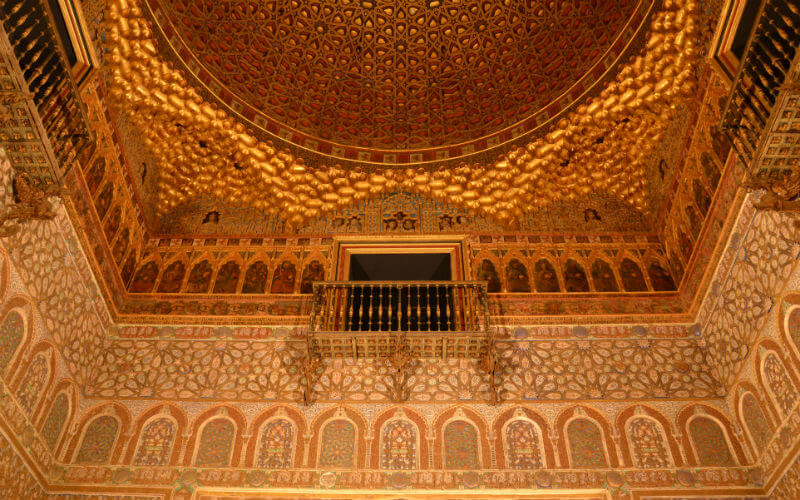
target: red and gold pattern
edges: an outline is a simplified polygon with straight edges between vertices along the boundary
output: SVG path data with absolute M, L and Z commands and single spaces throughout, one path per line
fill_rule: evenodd
M 314 164 L 259 139 L 232 112 L 206 100 L 176 67 L 162 59 L 153 29 L 138 3 L 120 0 L 111 5 L 106 24 L 110 42 L 110 94 L 117 110 L 141 130 L 145 142 L 159 164 L 157 209 L 162 214 L 188 201 L 208 198 L 264 210 L 265 214 L 282 216 L 290 227 L 377 195 L 402 190 L 429 195 L 490 218 L 511 228 L 529 209 L 594 193 L 611 194 L 641 211 L 648 211 L 645 167 L 678 103 L 694 91 L 694 64 L 698 57 L 696 3 L 686 0 L 668 1 L 652 16 L 644 53 L 619 68 L 615 78 L 595 97 L 565 114 L 547 135 L 513 147 L 496 161 L 429 168 L 409 164 L 408 169 Z
M 172 338 L 132 342 L 112 338 L 92 327 L 66 327 L 81 324 L 76 315 L 94 314 L 92 298 L 77 295 L 92 278 L 88 271 L 65 270 L 72 260 L 52 259 L 39 246 L 50 245 L 54 254 L 85 258 L 58 226 L 64 215 L 33 229 L 44 241 L 31 244 L 24 233 L 6 241 L 11 257 L 2 261 L 5 270 L 13 264 L 12 294 L 6 299 L 5 311 L 28 304 L 18 291 L 38 297 L 44 320 L 21 337 L 36 338 L 54 327 L 67 360 L 92 367 L 90 373 L 77 366 L 71 372 L 82 374 L 81 387 L 98 374 L 97 367 L 119 375 L 113 383 L 98 379 L 102 387 L 122 389 L 141 383 L 141 393 L 112 392 L 101 400 L 82 391 L 64 418 L 70 431 L 57 433 L 54 446 L 41 434 L 57 394 L 77 397 L 60 382 L 47 388 L 29 417 L 16 399 L 33 359 L 46 345 L 21 342 L 2 391 L 0 427 L 16 449 L 44 471 L 36 476 L 48 489 L 129 492 L 146 487 L 155 494 L 188 488 L 291 487 L 315 494 L 322 488 L 499 488 L 608 489 L 613 492 L 680 490 L 683 495 L 750 495 L 767 493 L 783 474 L 778 462 L 790 463 L 797 451 L 790 437 L 797 433 L 799 405 L 788 414 L 771 399 L 771 382 L 751 375 L 760 358 L 779 351 L 794 387 L 800 385 L 795 365 L 800 352 L 792 343 L 798 333 L 786 329 L 780 339 L 760 338 L 742 374 L 776 429 L 761 455 L 752 453 L 742 426 L 721 396 L 671 393 L 626 394 L 616 401 L 607 398 L 615 388 L 650 386 L 669 390 L 682 380 L 698 382 L 710 371 L 700 358 L 684 361 L 662 356 L 658 341 L 651 338 L 631 339 L 625 351 L 600 339 L 584 338 L 571 342 L 573 355 L 558 340 L 538 347 L 517 342 L 519 364 L 542 366 L 543 356 L 551 356 L 553 376 L 542 372 L 518 384 L 542 390 L 496 409 L 463 399 L 481 388 L 481 379 L 464 379 L 470 370 L 462 361 L 451 365 L 442 377 L 423 367 L 419 387 L 432 387 L 427 381 L 454 380 L 449 400 L 390 405 L 383 401 L 358 400 L 354 390 L 323 408 L 301 409 L 282 395 L 265 404 L 273 374 L 289 372 L 285 365 L 269 366 L 249 356 L 266 350 L 262 344 L 219 339 L 197 342 Z M 742 217 L 753 224 L 733 241 L 748 250 L 749 259 L 735 259 L 732 274 L 742 273 L 735 266 L 761 262 L 776 280 L 734 280 L 724 285 L 723 296 L 775 295 L 775 288 L 789 281 L 794 261 L 775 256 L 776 251 L 791 254 L 792 247 L 775 246 L 771 233 L 787 226 L 777 214 L 753 216 L 746 210 Z M 379 433 L 389 418 L 382 413 L 403 408 L 403 417 L 414 424 L 426 441 L 420 469 L 401 477 L 380 469 L 366 468 L 380 452 Z M 290 468 L 267 474 L 253 463 L 263 427 L 276 415 L 293 423 L 298 432 L 284 434 L 294 440 L 309 437 Z M 353 449 L 361 470 L 327 470 L 316 467 L 326 422 L 339 418 L 350 419 L 361 429 Z M 675 465 L 647 470 L 632 466 L 636 442 L 627 422 L 645 416 L 660 425 Z M 517 419 L 537 424 L 540 430 L 542 469 L 513 471 L 502 427 Z M 235 422 L 229 467 L 197 468 L 193 451 L 202 441 L 203 425 L 218 417 Z M 453 420 L 474 424 L 481 470 L 444 470 L 446 429 Z M 590 419 L 600 437 L 607 468 L 576 470 L 570 439 L 583 439 L 575 427 L 567 432 L 574 419 Z M 171 418 L 176 432 L 166 433 L 152 446 L 171 447 L 166 466 L 132 465 L 141 440 L 153 440 L 146 430 L 153 418 Z M 325 377 L 329 395 L 348 386 L 345 380 L 374 375 L 363 367 L 338 362 Z M 107 463 L 95 465 L 76 464 L 94 420 L 119 423 L 89 442 Z M 797 322 L 788 319 L 797 307 L 797 297 L 790 293 L 772 313 L 771 328 L 797 328 Z M 146 391 L 162 382 L 201 388 L 185 399 Z M 266 382 L 251 395 L 225 395 L 228 387 L 256 387 L 242 377 L 252 374 Z M 716 455 L 691 424 L 701 418 L 717 446 L 727 447 Z M 746 320 L 729 320 L 711 312 L 707 331 Z M 728 334 L 729 349 L 736 351 L 745 340 Z M 684 342 L 702 356 L 703 344 L 687 338 Z M 756 326 L 754 337 L 775 335 Z M 730 464 L 723 471 L 702 461 Z M 202 342 L 211 357 L 198 359 Z M 610 373 L 638 377 L 625 382 Z M 598 375 L 597 379 L 581 378 L 584 372 Z M 78 359 L 72 351 L 77 350 L 90 356 Z M 728 267 L 723 266 L 718 276 L 729 276 Z M 205 401 L 231 397 L 230 403 Z M 179 373 L 194 374 L 181 383 Z M 623 359 L 632 361 L 629 369 L 618 362 Z M 76 307 L 72 301 L 80 298 L 85 307 Z M 75 281 L 61 282 L 61 275 Z M 153 368 L 164 367 L 163 376 Z
M 102 156 L 68 175 L 69 186 L 89 195 L 55 206 L 55 220 L 32 223 L 0 245 L 0 472 L 5 493 L 15 498 L 86 498 L 107 493 L 112 497 L 219 500 L 253 495 L 282 498 L 348 497 L 381 495 L 420 498 L 437 489 L 441 498 L 516 496 L 546 498 L 757 497 L 798 498 L 800 472 L 800 299 L 798 270 L 798 229 L 787 214 L 754 211 L 751 199 L 724 230 L 725 215 L 740 211 L 731 167 L 725 169 L 717 131 L 706 128 L 715 112 L 701 109 L 686 171 L 668 213 L 664 235 L 578 235 L 467 234 L 470 267 L 496 283 L 495 318 L 509 323 L 498 327 L 497 407 L 488 405 L 490 384 L 471 359 L 412 360 L 408 401 L 396 403 L 383 360 L 349 359 L 326 360 L 308 384 L 314 405 L 299 406 L 303 390 L 294 346 L 304 335 L 278 316 L 281 327 L 213 327 L 195 310 L 170 311 L 202 326 L 163 326 L 169 295 L 202 295 L 246 288 L 229 273 L 217 292 L 211 292 L 228 258 L 242 250 L 239 276 L 267 307 L 281 307 L 278 293 L 302 291 L 302 270 L 316 259 L 323 274 L 327 260 L 325 236 L 258 239 L 149 240 L 137 207 L 127 195 L 125 174 L 113 158 L 119 153 L 105 136 Z M 688 324 L 666 323 L 650 314 L 654 324 L 638 324 L 618 310 L 620 324 L 576 326 L 513 323 L 518 316 L 541 310 L 544 295 L 555 295 L 549 303 L 568 302 L 567 314 L 591 319 L 580 295 L 560 296 L 562 285 L 571 294 L 603 294 L 607 304 L 632 287 L 672 296 Z M 125 287 L 101 289 L 130 258 L 137 268 L 159 261 L 152 292 L 129 294 L 123 303 L 136 308 L 149 295 L 157 315 L 148 318 L 135 308 L 130 314 L 154 324 L 121 325 L 108 306 Z M 687 279 L 669 286 L 666 262 L 677 248 Z M 262 258 L 263 284 L 247 282 L 245 265 Z M 1 150 L 0 199 L 7 203 L 10 169 Z M 91 260 L 110 265 L 96 275 Z M 718 234 L 728 243 L 714 250 Z
M 627 25 L 633 32 L 644 19 L 637 0 L 609 0 L 587 3 L 533 1 L 519 2 L 432 0 L 360 0 L 320 1 L 200 3 L 188 0 L 151 0 L 150 5 L 164 28 L 189 66 L 199 65 L 221 88 L 214 93 L 245 109 L 265 128 L 281 127 L 298 131 L 288 141 L 303 137 L 301 145 L 315 141 L 333 148 L 356 147 L 404 152 L 451 146 L 491 136 L 512 127 L 527 131 L 526 121 L 566 92 L 581 94 L 607 69 L 602 60 L 616 58 L 627 37 L 617 39 Z

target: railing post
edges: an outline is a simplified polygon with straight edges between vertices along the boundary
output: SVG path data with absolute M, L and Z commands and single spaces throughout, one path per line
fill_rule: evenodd
M 454 311 L 454 319 L 455 323 L 454 330 L 458 331 L 462 331 L 466 329 L 465 324 L 464 309 L 464 301 L 468 292 L 468 285 L 464 286 L 455 286 Z
M 383 321 L 384 317 L 383 310 L 384 310 L 383 305 L 383 287 L 381 283 L 378 287 L 378 295 L 377 299 L 378 311 L 377 327 L 377 331 L 383 331 Z
M 478 287 L 472 287 L 469 296 L 469 323 L 468 327 L 470 331 L 474 331 L 478 329 L 478 300 L 479 296 Z
M 416 309 L 417 313 L 416 315 L 417 319 L 417 327 L 418 331 L 422 331 L 422 325 L 421 302 L 421 292 L 420 285 L 418 284 L 414 286 L 416 286 L 416 291 L 417 305 Z
M 483 326 L 484 330 L 488 332 L 490 327 L 490 317 L 488 299 L 488 292 L 486 284 L 480 284 L 480 299 L 482 304 L 484 325 Z
M 364 287 L 360 287 L 359 292 L 359 302 L 358 306 L 359 308 L 358 321 L 355 328 L 356 331 L 360 331 L 362 329 L 361 326 L 364 319 Z
M 392 302 L 392 290 L 394 289 L 394 285 L 389 285 L 388 292 L 388 320 L 387 331 L 393 331 L 392 324 L 393 313 Z
M 336 287 L 336 300 L 337 306 L 336 308 L 339 312 L 336 319 L 335 326 L 337 330 L 347 330 L 347 289 L 344 285 Z
M 369 298 L 369 304 L 367 308 L 367 324 L 366 331 L 372 331 L 373 307 L 373 285 L 369 285 L 369 292 L 367 295 Z M 362 290 L 366 288 L 368 286 L 363 286 Z
M 330 303 L 329 305 L 330 287 L 326 287 L 322 289 L 322 296 L 321 303 L 323 312 L 322 313 L 322 329 L 325 331 L 330 331 L 331 312 Z
M 412 312 L 411 297 L 411 285 L 405 286 L 407 302 L 406 306 L 406 330 L 411 331 L 411 319 L 412 315 L 411 310 Z
M 312 312 L 310 324 L 310 331 L 313 332 L 317 331 L 318 315 L 320 311 L 321 303 L 320 304 L 321 299 L 320 298 L 323 285 L 319 283 L 313 283 Z
M 433 300 L 430 302 L 433 302 L 433 317 L 436 318 L 435 327 L 431 326 L 431 331 L 438 332 L 442 330 L 442 316 L 439 310 L 439 285 L 433 285 Z

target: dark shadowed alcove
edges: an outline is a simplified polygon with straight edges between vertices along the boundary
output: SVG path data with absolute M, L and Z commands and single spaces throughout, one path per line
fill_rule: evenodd
M 350 329 L 354 331 L 452 331 L 453 292 L 452 285 L 429 283 L 435 281 L 451 281 L 451 255 L 446 253 L 389 253 L 384 254 L 355 254 L 351 256 L 349 277 L 351 281 L 373 281 L 377 283 L 354 287 L 348 299 L 349 323 Z M 403 281 L 424 283 L 398 283 Z

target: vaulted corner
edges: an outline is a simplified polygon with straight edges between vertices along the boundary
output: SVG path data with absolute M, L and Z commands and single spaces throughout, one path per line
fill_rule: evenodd
M 799 498 L 800 494 L 800 148 L 800 8 L 786 0 L 664 1 L 333 0 L 193 2 L 184 0 L 9 0 L 0 6 L 0 483 L 8 498 L 141 498 L 171 500 L 335 498 L 569 498 L 623 500 L 662 498 Z

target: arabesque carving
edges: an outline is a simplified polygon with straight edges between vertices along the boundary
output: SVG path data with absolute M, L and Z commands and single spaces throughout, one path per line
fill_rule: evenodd
M 300 370 L 302 377 L 302 401 L 304 405 L 309 405 L 313 403 L 313 390 L 314 384 L 318 376 L 318 369 L 323 366 L 323 359 L 314 351 L 310 341 L 307 338 L 304 352 L 299 360 Z
M 25 173 L 21 173 L 14 178 L 13 185 L 13 194 L 14 204 L 5 207 L 0 213 L 0 238 L 14 235 L 20 231 L 22 223 L 32 220 L 51 220 L 56 216 L 50 198 L 63 196 L 66 191 L 56 186 L 50 186 L 38 187 L 34 185 L 29 175 Z
M 385 358 L 385 362 L 390 369 L 389 376 L 391 398 L 393 402 L 398 403 L 407 401 L 409 396 L 408 382 L 413 370 L 414 359 L 411 354 L 411 350 L 405 335 L 401 334 L 394 338 L 394 346 L 390 354 Z
M 776 179 L 768 179 L 761 177 L 752 177 L 748 179 L 743 183 L 743 187 L 750 190 L 765 190 L 765 192 L 758 201 L 754 203 L 754 207 L 758 210 L 769 210 L 774 211 L 800 213 L 800 179 L 800 168 L 796 168 L 786 171 L 780 172 Z M 800 226 L 800 221 L 795 221 L 794 224 Z
M 493 333 L 488 333 L 486 343 L 486 349 L 479 359 L 479 367 L 488 375 L 489 385 L 490 405 L 497 405 L 500 401 L 500 385 L 497 378 L 502 372 L 500 365 L 500 357 L 498 353 Z

